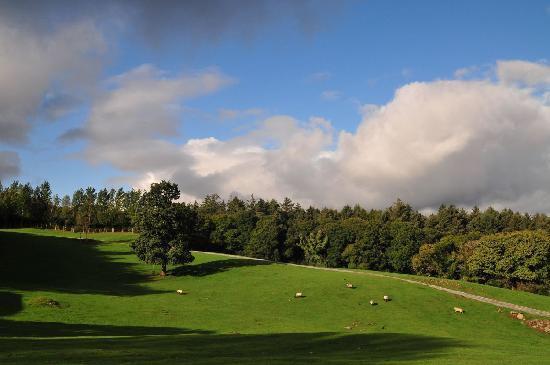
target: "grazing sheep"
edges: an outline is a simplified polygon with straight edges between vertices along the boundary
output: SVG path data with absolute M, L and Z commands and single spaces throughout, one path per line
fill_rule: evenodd
M 177 292 L 177 294 L 182 295 L 184 293 L 183 290 L 179 289 L 175 292 Z
M 459 307 L 454 307 L 454 311 L 457 313 L 464 313 L 464 309 Z
M 376 305 L 377 303 L 373 300 L 371 299 L 369 303 L 371 304 L 369 305 Z
M 295 298 L 303 298 L 304 296 L 302 292 L 299 292 L 295 293 Z
M 354 288 L 354 285 L 351 283 L 347 283 L 346 286 L 348 288 Z
M 383 298 L 385 302 L 387 302 L 391 300 L 389 296 L 388 295 L 384 295 Z

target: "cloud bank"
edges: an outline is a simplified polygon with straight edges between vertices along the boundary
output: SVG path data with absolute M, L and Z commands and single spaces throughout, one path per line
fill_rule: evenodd
M 86 94 L 89 89 L 89 85 L 94 83 L 102 63 L 100 58 L 106 47 L 104 39 L 94 24 L 87 22 L 73 23 L 50 33 L 40 34 L 24 28 L 15 28 L 0 22 L 0 131 L 0 142 L 15 143 L 24 142 L 33 123 L 40 115 L 48 119 L 58 117 L 70 109 L 77 96 Z
M 222 75 L 208 73 L 190 78 L 183 76 L 162 80 L 150 75 L 156 72 L 145 66 L 120 77 L 118 87 L 111 90 L 94 107 L 85 129 L 89 136 L 88 160 L 95 162 L 106 162 L 138 175 L 133 184 L 145 188 L 150 182 L 165 178 L 178 182 L 186 199 L 199 198 L 209 193 L 250 195 L 281 199 L 287 196 L 302 203 L 337 207 L 358 202 L 369 207 L 383 207 L 400 197 L 420 209 L 437 207 L 440 203 L 452 203 L 465 206 L 508 206 L 516 209 L 550 212 L 550 107 L 540 93 L 519 85 L 548 85 L 545 80 L 534 80 L 531 72 L 523 73 L 503 61 L 497 65 L 497 80 L 443 80 L 411 83 L 399 88 L 390 103 L 366 106 L 362 121 L 354 133 L 334 131 L 330 123 L 322 118 L 312 118 L 305 123 L 284 115 L 268 117 L 254 130 L 240 137 L 223 141 L 212 138 L 190 140 L 184 143 L 171 142 L 161 136 L 170 136 L 178 124 L 169 114 L 177 100 L 216 90 L 227 82 Z M 548 66 L 541 64 L 525 64 L 527 69 L 547 70 Z
M 41 122 L 54 121 L 95 99 L 104 64 L 122 37 L 138 42 L 145 41 L 150 46 L 157 46 L 177 40 L 180 48 L 202 46 L 227 36 L 248 40 L 270 25 L 276 23 L 293 24 L 302 32 L 313 32 L 320 24 L 322 14 L 337 7 L 329 4 L 320 5 L 307 0 L 286 0 L 275 2 L 264 0 L 190 0 L 186 1 L 168 0 L 100 0 L 91 2 L 82 0 L 20 0 L 16 1 L 0 0 L 0 144 L 21 145 L 26 143 L 33 126 Z M 131 101 L 139 101 L 139 95 L 125 95 L 128 108 L 118 105 L 134 125 L 147 118 L 159 117 L 156 129 L 134 129 L 131 133 L 141 133 L 139 143 L 143 142 L 143 136 L 149 133 L 170 134 L 174 129 L 173 121 L 175 111 L 164 104 L 188 96 L 184 85 L 162 81 L 162 90 L 172 94 L 173 98 L 163 99 L 140 100 L 145 105 L 164 105 L 152 111 L 132 105 Z M 60 140 L 67 141 L 88 136 L 93 141 L 91 145 L 100 146 L 98 135 L 101 129 L 87 130 L 76 128 L 62 135 Z M 98 148 L 95 160 L 111 160 L 107 151 Z M 10 166 L 18 166 L 19 161 L 14 154 L 3 154 L 3 163 L 11 156 Z M 118 126 L 110 132 L 119 137 L 127 126 Z M 156 143 L 160 149 L 172 149 L 167 144 L 157 139 Z M 123 90 L 131 81 L 118 80 Z M 101 115 L 96 113 L 92 118 L 98 120 L 112 115 Z M 127 152 L 134 150 L 128 141 L 125 146 Z M 96 107 L 106 101 L 92 101 Z M 185 80 L 185 85 L 193 84 L 194 80 Z M 103 105 L 103 109 L 113 108 L 113 105 Z M 6 167 L 10 174 L 17 170 Z M 119 163 L 126 168 L 133 164 Z M 202 80 L 206 83 L 216 81 Z M 152 71 L 140 70 L 144 73 Z

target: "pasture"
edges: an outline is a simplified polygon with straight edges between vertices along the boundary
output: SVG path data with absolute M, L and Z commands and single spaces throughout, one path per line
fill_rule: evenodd
M 331 364 L 363 363 L 368 364 L 544 364 L 550 361 L 550 336 L 534 331 L 491 305 L 476 302 L 425 287 L 385 278 L 317 270 L 196 252 L 194 263 L 176 269 L 166 278 L 157 277 L 158 268 L 139 262 L 127 245 L 135 236 L 129 233 L 110 233 L 92 234 L 89 241 L 75 239 L 80 235 L 71 233 L 27 229 L 0 231 L 0 364 L 173 364 L 177 363 L 208 364 L 275 364 L 294 363 Z M 530 304 L 539 309 L 550 308 L 550 298 L 502 289 L 489 289 L 509 301 Z M 38 297 L 55 300 L 53 305 L 41 303 Z M 453 307 L 465 308 L 465 314 L 454 313 Z M 303 292 L 304 298 L 294 299 L 295 292 Z M 383 295 L 389 295 L 393 300 L 384 303 Z M 348 282 L 354 283 L 355 289 L 346 288 Z M 372 298 L 379 304 L 374 306 L 368 304 Z M 175 294 L 178 289 L 184 290 L 184 295 Z

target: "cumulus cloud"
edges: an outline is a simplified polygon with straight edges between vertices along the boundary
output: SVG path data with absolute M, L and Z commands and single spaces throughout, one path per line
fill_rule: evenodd
M 537 98 L 519 89 L 484 81 L 454 81 L 409 84 L 398 90 L 393 100 L 378 111 L 365 118 L 355 134 L 342 133 L 339 141 L 338 160 L 344 175 L 356 186 L 364 189 L 364 199 L 376 205 L 388 204 L 397 195 L 421 208 L 434 207 L 445 202 L 470 206 L 475 204 L 484 205 L 500 202 L 514 202 L 547 187 L 550 180 L 550 109 Z M 549 195 L 546 202 L 550 210 Z
M 19 156 L 16 152 L 10 151 L 0 151 L 0 181 L 6 178 L 19 175 L 20 170 L 20 161 Z
M 173 171 L 168 170 L 152 172 L 157 178 L 170 178 L 176 180 L 185 194 L 196 199 L 213 192 L 217 192 L 224 195 L 234 194 L 247 195 L 254 193 L 264 196 L 281 198 L 289 194 L 300 201 L 312 204 L 321 200 L 323 191 L 317 187 L 325 176 L 323 160 L 329 161 L 319 156 L 319 152 L 330 146 L 333 140 L 332 128 L 329 122 L 321 118 L 312 118 L 304 124 L 289 116 L 273 116 L 265 120 L 256 130 L 232 140 L 222 141 L 212 138 L 190 140 L 183 145 L 181 150 L 185 157 L 185 163 L 175 166 Z M 144 187 L 151 181 L 147 177 L 137 186 Z
M 234 81 L 230 78 L 213 69 L 194 74 L 170 76 L 151 65 L 143 65 L 109 80 L 107 90 L 97 98 L 92 107 L 89 118 L 83 128 L 70 130 L 60 138 L 65 139 L 85 137 L 90 143 L 84 154 L 92 164 L 106 161 L 123 170 L 145 173 L 150 166 L 160 169 L 176 165 L 182 161 L 182 154 L 178 146 L 165 140 L 178 134 L 182 109 L 182 101 L 213 92 Z
M 84 21 L 71 24 L 49 33 L 41 34 L 0 22 L 0 131 L 0 142 L 17 143 L 25 141 L 34 119 L 41 113 L 50 118 L 58 117 L 69 109 L 69 98 L 59 96 L 71 93 L 77 95 L 87 89 L 89 84 L 97 75 L 101 62 L 98 56 L 105 50 L 105 41 L 93 23 Z M 45 97 L 50 93 L 50 98 Z
M 166 0 L 100 0 L 92 2 L 76 0 L 47 0 L 43 1 L 23 0 L 14 1 L 0 0 L 0 130 L 0 142 L 18 143 L 24 142 L 35 119 L 56 120 L 90 97 L 90 89 L 94 88 L 106 54 L 107 46 L 113 46 L 121 34 L 130 35 L 138 34 L 151 45 L 157 45 L 176 36 L 180 41 L 179 45 L 203 45 L 226 36 L 235 36 L 248 39 L 271 23 L 294 23 L 302 31 L 314 31 L 321 22 L 322 14 L 335 7 L 329 4 L 314 4 L 308 0 L 274 2 L 265 0 L 194 0 L 188 1 Z M 107 44 L 106 33 L 109 37 Z
M 529 86 L 533 86 L 550 85 L 550 66 L 543 63 L 535 63 L 519 60 L 511 60 L 507 61 L 501 61 L 497 62 L 497 76 L 502 82 L 509 83 L 517 83 Z
M 479 67 L 477 66 L 471 66 L 469 67 L 465 67 L 457 69 L 454 73 L 455 78 L 458 79 L 462 79 L 467 77 L 479 71 Z
M 550 108 L 533 89 L 495 80 L 444 80 L 410 83 L 398 89 L 393 99 L 385 105 L 368 105 L 363 108 L 362 121 L 354 133 L 335 131 L 328 120 L 316 117 L 304 122 L 283 115 L 266 118 L 257 128 L 241 136 L 226 140 L 213 138 L 195 139 L 182 143 L 164 138 L 176 131 L 178 122 L 171 112 L 178 101 L 187 97 L 213 91 L 225 84 L 223 76 L 159 77 L 159 71 L 146 66 L 116 79 L 117 85 L 94 107 L 85 129 L 89 139 L 88 158 L 96 162 L 106 162 L 139 176 L 132 182 L 141 188 L 158 179 L 171 179 L 179 183 L 185 199 L 199 198 L 209 193 L 251 195 L 282 199 L 287 196 L 302 203 L 337 207 L 358 202 L 369 207 L 384 207 L 399 197 L 422 209 L 436 208 L 441 202 L 468 206 L 507 206 L 522 210 L 550 212 Z M 190 90 L 188 85 L 194 83 L 193 92 L 182 93 L 182 89 Z M 216 81 L 205 87 L 209 78 Z

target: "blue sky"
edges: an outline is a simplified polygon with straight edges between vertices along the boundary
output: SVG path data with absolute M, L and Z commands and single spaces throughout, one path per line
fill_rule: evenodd
M 229 25 L 214 34 L 203 35 L 191 28 L 165 32 L 154 40 L 138 35 L 141 23 L 123 20 L 105 24 L 97 15 L 89 15 L 85 9 L 73 16 L 76 20 L 91 18 L 95 32 L 100 34 L 103 44 L 98 72 L 84 81 L 91 90 L 79 86 L 77 93 L 83 95 L 68 113 L 49 121 L 40 113 L 30 112 L 25 115 L 31 121 L 26 140 L 0 142 L 0 149 L 17 153 L 19 157 L 19 174 L 4 174 L 4 184 L 15 179 L 36 184 L 43 180 L 49 180 L 55 191 L 63 195 L 83 186 L 134 186 L 146 170 L 121 167 L 125 164 L 110 158 L 91 158 L 87 146 L 96 142 L 90 137 L 60 142 L 58 138 L 69 130 L 86 128 L 93 123 L 89 117 L 100 99 L 115 87 L 112 79 L 144 64 L 153 66 L 167 79 L 213 72 L 223 75 L 228 81 L 214 90 L 191 97 L 177 98 L 177 133 L 160 133 L 163 140 L 181 146 L 191 139 L 205 139 L 212 137 L 220 141 L 231 141 L 262 129 L 266 120 L 275 116 L 288 116 L 303 128 L 311 117 L 318 117 L 331 122 L 332 140 L 322 148 L 327 151 L 338 150 L 340 132 L 345 131 L 353 135 L 364 120 L 360 107 L 369 104 L 382 106 L 394 100 L 396 90 L 418 81 L 432 83 L 438 80 L 479 79 L 497 83 L 497 61 L 519 60 L 546 67 L 550 54 L 550 1 L 349 1 L 342 4 L 314 2 L 306 10 L 316 18 L 314 26 L 284 11 L 270 13 L 265 25 Z M 459 204 L 515 202 L 506 198 L 456 198 L 443 194 Z M 74 89 L 49 82 L 41 91 L 42 99 L 49 93 L 72 93 Z M 267 189 L 264 193 L 286 194 L 316 204 L 315 195 Z M 13 21 L 21 8 L 0 19 L 9 30 L 20 26 Z M 73 20 L 47 24 L 47 32 L 55 33 Z M 64 70 L 49 70 L 51 79 L 64 80 Z M 359 201 L 378 201 L 379 190 Z M 391 200 L 402 194 L 398 184 L 395 193 L 379 201 Z M 232 185 L 221 192 L 252 193 L 238 190 Z M 177 180 L 168 170 L 156 175 Z M 455 71 L 467 68 L 468 75 L 457 77 Z M 239 116 L 227 119 L 228 111 L 240 111 Z M 536 92 L 545 95 L 547 84 Z M 329 200 L 319 204 L 340 204 Z M 9 94 L 8 84 L 0 85 Z M 193 164 L 184 158 L 181 164 Z M 78 73 L 83 70 L 71 64 Z M 152 148 L 144 142 L 143 149 Z M 293 136 L 285 135 L 285 142 Z

